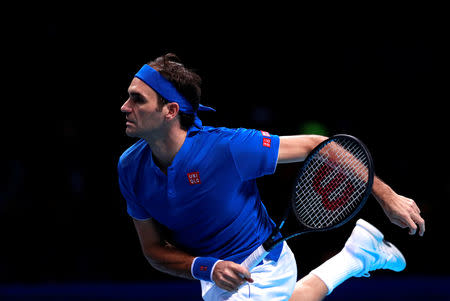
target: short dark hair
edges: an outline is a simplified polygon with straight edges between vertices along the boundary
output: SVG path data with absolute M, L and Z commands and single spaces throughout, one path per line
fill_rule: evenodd
M 155 69 L 165 78 L 173 84 L 180 94 L 182 94 L 190 103 L 195 111 L 199 107 L 201 95 L 201 77 L 192 70 L 185 67 L 174 53 L 168 53 L 163 55 L 148 63 L 151 67 Z M 194 123 L 196 117 L 192 114 L 187 114 L 183 112 L 179 112 L 180 120 L 180 125 L 182 129 L 187 131 Z M 169 102 L 157 93 L 158 95 L 158 105 L 160 109 Z

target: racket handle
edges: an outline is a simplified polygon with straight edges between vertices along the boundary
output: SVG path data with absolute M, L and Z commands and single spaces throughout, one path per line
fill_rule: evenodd
M 242 262 L 241 265 L 248 269 L 249 271 L 260 263 L 269 253 L 269 252 L 265 250 L 265 249 L 262 244 L 260 247 L 259 247 Z

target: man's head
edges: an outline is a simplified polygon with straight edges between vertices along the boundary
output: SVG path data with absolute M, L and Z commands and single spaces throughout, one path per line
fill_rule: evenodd
M 169 53 L 154 60 L 148 63 L 147 69 L 158 72 L 157 76 L 161 76 L 171 84 L 181 96 L 188 102 L 188 106 L 192 107 L 194 113 L 190 112 L 187 113 L 180 110 L 180 104 L 164 98 L 161 94 L 156 91 L 140 78 L 136 77 L 132 80 L 128 90 L 129 94 L 129 98 L 123 105 L 121 109 L 127 116 L 127 135 L 137 137 L 144 137 L 156 129 L 168 124 L 167 122 L 178 122 L 181 129 L 187 130 L 195 123 L 195 114 L 199 106 L 201 94 L 201 79 L 197 74 L 182 65 L 176 55 Z
M 201 93 L 201 83 L 202 81 L 199 75 L 184 66 L 176 55 L 171 53 L 169 53 L 154 60 L 148 63 L 149 66 L 158 71 L 161 75 L 172 83 L 180 94 L 182 94 L 189 102 L 195 111 L 198 109 L 200 103 Z M 180 118 L 180 125 L 182 129 L 187 130 L 193 125 L 195 117 L 193 114 L 187 114 L 181 111 L 179 112 Z M 168 102 L 160 94 L 158 94 L 161 106 Z

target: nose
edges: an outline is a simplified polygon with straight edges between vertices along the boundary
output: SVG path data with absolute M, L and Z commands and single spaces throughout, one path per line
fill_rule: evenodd
M 129 113 L 131 112 L 131 108 L 129 104 L 130 100 L 129 97 L 122 106 L 121 108 L 121 112 L 125 113 Z

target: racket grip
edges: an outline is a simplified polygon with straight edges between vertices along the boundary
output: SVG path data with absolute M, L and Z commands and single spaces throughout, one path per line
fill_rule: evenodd
M 253 251 L 253 253 L 248 256 L 241 264 L 243 266 L 249 270 L 249 271 L 260 263 L 269 253 L 269 252 L 265 250 L 265 249 L 262 244 L 260 247 Z

